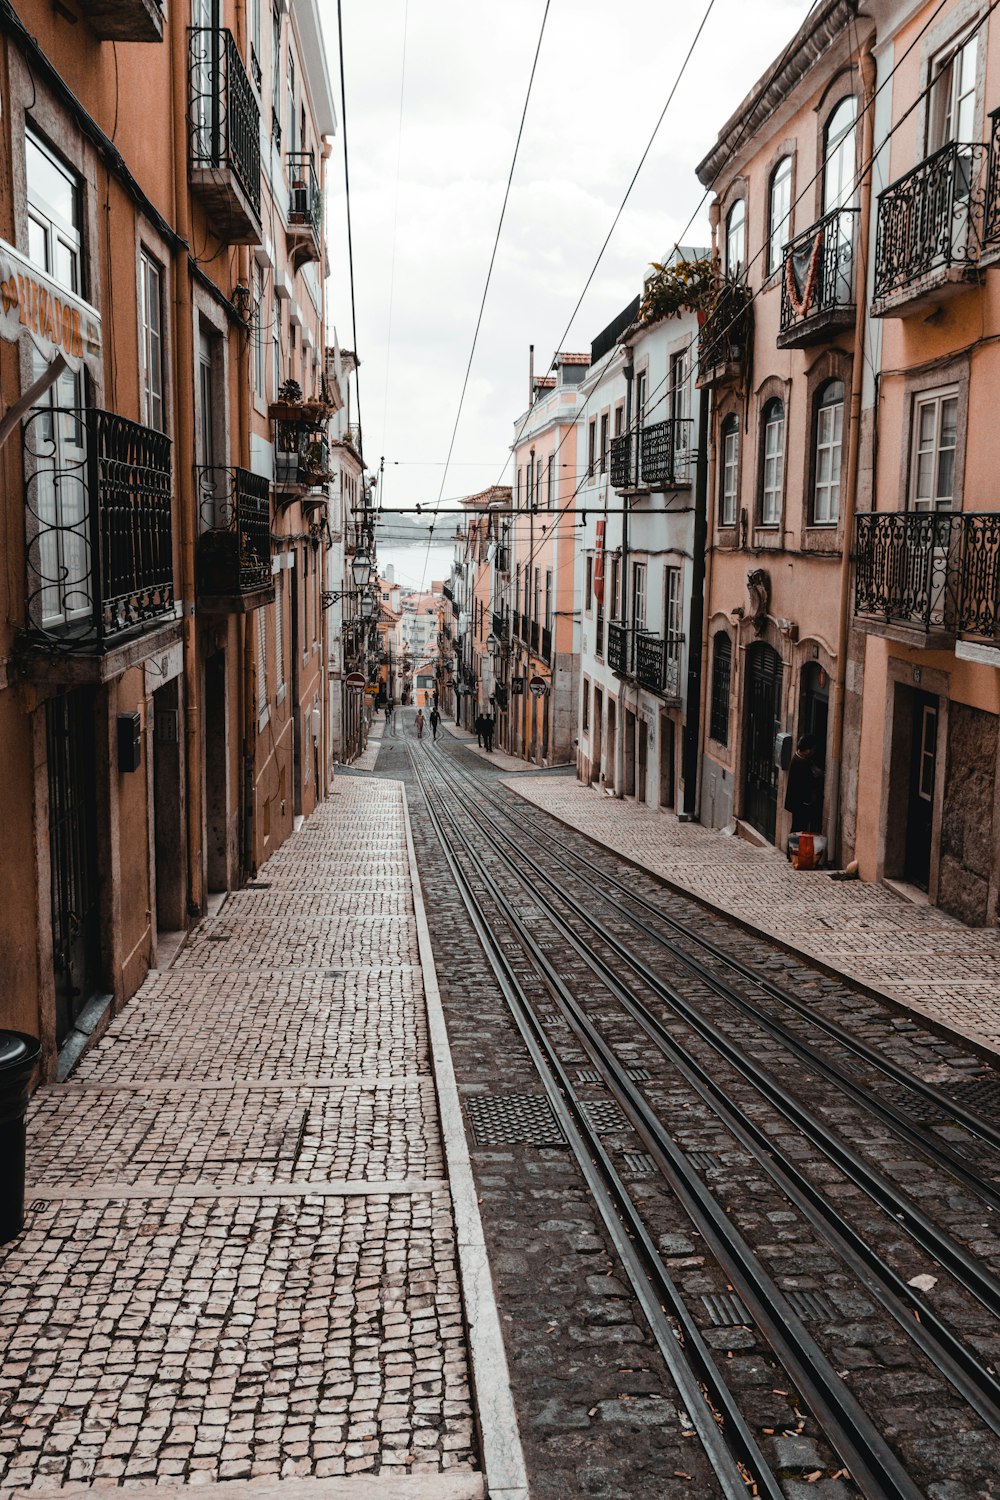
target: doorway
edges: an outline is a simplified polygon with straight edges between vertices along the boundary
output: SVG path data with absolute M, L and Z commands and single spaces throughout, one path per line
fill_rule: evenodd
M 905 854 L 905 875 L 907 880 L 924 891 L 928 890 L 930 878 L 935 786 L 936 780 L 939 704 L 937 696 L 922 692 L 914 692 Z
M 226 653 L 218 650 L 208 657 L 205 664 L 205 797 L 207 884 L 208 892 L 222 892 L 228 890 L 228 809 L 226 679 Z
M 661 807 L 672 808 L 675 804 L 675 729 L 674 720 L 663 714 L 660 721 L 659 771 L 659 803 Z
M 290 714 L 292 738 L 293 768 L 293 812 L 296 817 L 302 816 L 304 771 L 303 760 L 303 735 L 300 717 L 300 632 L 298 576 L 296 568 L 292 568 L 288 573 L 291 617 L 291 678 L 290 685 L 291 699 Z M 282 597 L 279 592 L 277 607 L 281 609 L 283 602 Z
M 640 717 L 638 721 L 637 782 L 636 791 L 637 801 L 644 804 L 647 800 L 648 742 L 648 725 L 645 719 Z
M 605 785 L 613 789 L 615 785 L 616 750 L 616 704 L 614 698 L 609 698 L 607 708 L 608 719 L 607 738 L 607 753 L 604 758 L 605 766 L 610 768 L 610 780 L 606 770 L 604 776 Z
M 743 814 L 745 820 L 773 844 L 776 831 L 778 774 L 774 754 L 775 738 L 780 729 L 780 714 L 782 679 L 782 663 L 776 651 L 764 642 L 750 646 L 747 655 L 747 681 L 745 703 Z
M 591 782 L 600 783 L 602 763 L 603 703 L 603 693 L 601 689 L 595 687 L 592 720 L 592 733 Z
M 624 746 L 624 791 L 626 796 L 634 797 L 636 793 L 636 716 L 631 710 L 625 709 Z
M 180 721 L 180 678 L 176 677 L 153 693 L 153 807 L 156 902 L 157 933 L 180 932 L 186 925 L 185 839 Z
M 82 689 L 60 695 L 46 703 L 46 731 L 51 912 L 57 1047 L 62 1045 L 84 1007 L 98 990 L 100 979 L 100 919 L 95 795 L 95 695 Z
M 829 711 L 829 675 L 817 662 L 811 662 L 804 667 L 801 676 L 799 723 L 799 736 L 811 735 L 816 743 L 815 763 L 821 767 L 825 766 Z

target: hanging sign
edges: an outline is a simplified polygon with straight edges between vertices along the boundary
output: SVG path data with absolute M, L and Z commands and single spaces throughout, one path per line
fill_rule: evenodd
M 367 684 L 365 676 L 361 673 L 349 673 L 345 679 L 345 684 L 348 689 L 352 691 L 363 691 Z
M 7 242 L 0 240 L 0 339 L 16 343 L 21 332 L 27 332 L 41 355 L 48 362 L 61 354 L 74 374 L 84 366 L 98 378 L 102 373 L 102 334 L 100 314 L 80 297 L 55 282 Z
M 599 607 L 603 607 L 604 601 L 604 585 L 605 555 L 604 548 L 606 523 L 603 519 L 596 522 L 596 532 L 595 555 L 592 586 L 594 596 Z
M 537 698 L 544 696 L 548 689 L 548 683 L 546 679 L 538 675 L 533 675 L 529 681 L 529 688 L 532 695 Z

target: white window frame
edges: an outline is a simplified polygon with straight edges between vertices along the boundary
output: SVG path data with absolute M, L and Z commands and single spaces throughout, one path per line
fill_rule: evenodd
M 843 452 L 843 425 L 845 405 L 843 382 L 839 382 L 841 389 L 840 401 L 822 404 L 822 390 L 815 411 L 813 468 L 812 525 L 836 525 L 839 520 L 840 487 Z
M 955 508 L 955 477 L 957 469 L 959 440 L 958 424 L 959 412 L 959 391 L 957 386 L 952 385 L 914 394 L 913 399 L 908 497 L 908 509 L 917 513 L 948 512 Z M 941 445 L 942 411 L 948 403 L 954 403 L 955 416 L 954 429 L 954 445 Z M 950 492 L 945 498 L 938 495 L 941 473 L 941 459 L 943 452 L 952 454 L 952 483 Z M 919 494 L 921 456 L 929 453 L 931 460 L 931 492 L 926 495 Z M 934 418 L 933 436 L 930 445 L 922 441 L 921 416 L 924 411 L 933 412 Z
M 720 498 L 720 526 L 731 527 L 736 525 L 739 493 L 739 461 L 740 433 L 739 418 L 723 421 L 723 437 L 722 486 Z
M 683 585 L 682 568 L 678 565 L 667 565 L 664 570 L 664 638 L 668 646 L 668 655 L 671 654 L 671 644 L 675 654 L 683 640 Z
M 760 511 L 760 526 L 765 527 L 775 527 L 781 524 L 783 493 L 786 414 L 784 403 L 780 398 L 771 398 L 765 403 L 761 434 L 762 453 Z M 767 411 L 775 402 L 781 407 L 780 415 L 766 416 Z
M 647 623 L 647 566 L 645 562 L 634 561 L 632 565 L 632 604 L 633 624 L 636 631 L 645 631 Z
M 258 727 L 262 728 L 267 722 L 269 714 L 267 684 L 267 612 L 265 608 L 256 610 L 257 642 L 257 697 Z
M 973 144 L 976 139 L 975 123 L 979 50 L 979 31 L 967 32 L 951 43 L 934 58 L 931 65 L 931 86 L 928 115 L 928 155 L 950 143 Z
M 771 176 L 769 195 L 769 238 L 768 271 L 772 273 L 778 270 L 783 263 L 783 250 L 790 237 L 792 160 L 791 155 L 787 155 L 778 162 Z
M 266 396 L 266 366 L 263 279 L 260 267 L 255 260 L 252 265 L 252 296 L 254 312 L 253 321 L 253 385 L 255 398 L 264 403 Z
M 730 277 L 738 277 L 746 268 L 746 234 L 747 206 L 745 198 L 740 197 L 731 205 L 726 217 L 726 257 L 725 270 Z
M 144 246 L 140 246 L 139 302 L 142 412 L 144 425 L 161 432 L 166 432 L 166 400 L 165 343 L 163 333 L 164 298 L 163 293 L 164 270 L 161 264 Z

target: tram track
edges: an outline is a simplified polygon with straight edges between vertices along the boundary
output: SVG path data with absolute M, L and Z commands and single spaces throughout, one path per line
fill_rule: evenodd
M 768 1344 L 827 1435 L 828 1441 L 867 1495 L 878 1496 L 919 1494 L 895 1457 L 679 1147 L 519 915 L 491 860 L 528 888 L 555 927 L 678 1070 L 796 1206 L 835 1247 L 854 1273 L 876 1298 L 993 1432 L 1000 1431 L 1000 1395 L 993 1374 L 887 1266 L 877 1264 L 863 1240 L 837 1227 L 838 1213 L 807 1180 L 780 1155 L 759 1127 L 729 1101 L 698 1061 L 686 1055 L 660 1023 L 567 923 L 538 888 L 539 882 L 518 868 L 494 835 L 477 824 L 477 840 L 487 849 L 485 858 L 467 833 L 469 811 L 481 812 L 425 759 L 411 758 L 433 828 L 494 970 L 511 965 L 482 909 L 484 894 L 518 940 L 577 1039 L 634 1126 L 671 1189 L 737 1289 Z M 559 1095 L 563 1111 L 571 1099 L 577 1127 L 575 1152 L 602 1166 L 602 1181 L 607 1183 L 609 1168 L 615 1183 L 612 1222 L 618 1215 L 641 1245 L 651 1239 L 577 1097 L 565 1069 L 522 980 L 508 972 L 502 987 L 520 1029 L 533 1037 L 532 1055 L 548 1096 Z M 992 1299 L 995 1289 L 984 1281 L 978 1288 Z M 964 1267 L 975 1286 L 976 1266 Z M 610 1224 L 606 1204 L 601 1215 Z

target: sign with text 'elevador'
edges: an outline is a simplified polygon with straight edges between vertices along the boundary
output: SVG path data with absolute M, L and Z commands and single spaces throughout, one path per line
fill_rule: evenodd
M 70 290 L 58 284 L 7 242 L 0 240 L 0 339 L 15 343 L 22 332 L 26 332 L 44 359 L 49 362 L 61 354 L 69 368 L 75 372 L 85 365 L 96 377 L 102 374 L 102 334 L 100 313 Z

